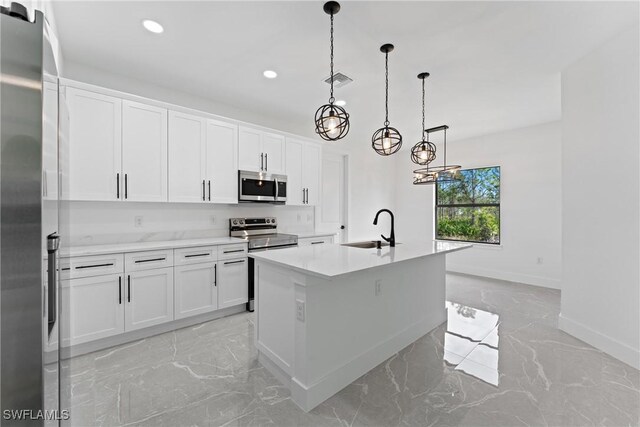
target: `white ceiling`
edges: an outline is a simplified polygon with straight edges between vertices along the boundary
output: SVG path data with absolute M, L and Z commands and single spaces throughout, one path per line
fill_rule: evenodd
M 560 119 L 560 70 L 638 20 L 638 2 L 398 2 L 343 1 L 340 13 L 335 18 L 335 67 L 355 80 L 350 85 L 337 90 L 336 98 L 345 100 L 353 121 L 349 140 L 369 141 L 371 135 L 384 121 L 384 57 L 378 47 L 388 41 L 397 47 L 390 55 L 390 120 L 404 135 L 406 148 L 420 139 L 420 83 L 416 76 L 422 70 L 432 73 L 427 82 L 427 126 L 449 124 L 451 140 Z M 329 87 L 322 80 L 329 75 L 329 18 L 322 10 L 322 1 L 198 2 L 144 1 L 131 2 L 64 1 L 55 3 L 54 10 L 65 60 L 200 96 L 256 113 L 274 114 L 292 123 L 289 131 L 313 134 L 313 115 L 317 107 L 327 102 Z M 148 33 L 140 24 L 144 18 L 158 20 L 166 30 L 161 36 Z M 280 77 L 269 81 L 261 75 L 264 69 L 276 70 Z

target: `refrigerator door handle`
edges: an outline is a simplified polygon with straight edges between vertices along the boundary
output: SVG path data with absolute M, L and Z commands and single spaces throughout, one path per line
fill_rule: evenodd
M 47 301 L 48 323 L 48 334 L 50 335 L 54 327 L 57 320 L 57 253 L 59 246 L 59 235 L 55 232 L 47 236 L 48 269 L 48 290 Z

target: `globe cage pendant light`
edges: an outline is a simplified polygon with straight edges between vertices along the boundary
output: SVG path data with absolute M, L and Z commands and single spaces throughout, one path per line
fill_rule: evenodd
M 350 128 L 349 115 L 344 108 L 335 104 L 334 90 L 334 16 L 340 9 L 340 4 L 335 1 L 329 1 L 324 4 L 323 9 L 330 17 L 331 26 L 330 35 L 330 94 L 329 103 L 318 108 L 315 114 L 315 131 L 321 138 L 327 141 L 336 141 L 346 136 Z
M 384 127 L 377 130 L 372 137 L 372 148 L 380 155 L 386 156 L 391 155 L 399 151 L 402 145 L 402 137 L 399 131 L 395 128 L 389 126 L 388 111 L 389 86 L 388 81 L 388 55 L 395 47 L 391 44 L 385 44 L 379 48 L 385 55 L 385 118 Z
M 411 159 L 413 163 L 424 166 L 432 162 L 436 157 L 436 145 L 429 141 L 428 133 L 426 133 L 425 122 L 425 79 L 431 74 L 424 72 L 417 75 L 417 77 L 422 81 L 422 125 L 421 129 L 422 135 L 422 140 L 414 145 L 411 150 Z
M 461 169 L 461 165 L 447 165 L 447 159 L 446 155 L 447 151 L 447 141 L 446 137 L 448 126 L 446 125 L 442 125 L 440 126 L 424 130 L 428 134 L 442 131 L 444 132 L 443 143 L 443 164 L 439 166 L 429 166 L 420 169 L 414 170 L 414 177 L 413 184 L 416 185 L 434 184 L 437 182 L 445 182 L 457 180 L 456 172 Z

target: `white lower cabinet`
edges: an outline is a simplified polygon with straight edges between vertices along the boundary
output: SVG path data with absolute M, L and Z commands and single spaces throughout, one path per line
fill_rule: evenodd
M 173 267 L 136 271 L 127 274 L 127 286 L 125 310 L 125 331 L 135 330 L 159 324 L 173 320 Z
M 62 345 L 69 346 L 83 343 L 123 333 L 125 329 L 124 302 L 123 276 L 119 274 L 112 274 L 102 276 L 71 279 L 61 281 L 62 304 L 68 304 L 69 319 L 61 319 Z
M 190 265 L 178 266 L 174 268 L 175 284 L 174 282 L 175 319 L 179 319 L 213 311 L 218 308 L 218 292 L 216 280 L 216 262 Z
M 222 260 L 218 263 L 218 295 L 219 299 L 218 304 L 219 308 L 225 308 L 248 302 L 248 273 L 247 258 L 236 259 Z
M 68 347 L 117 335 L 246 303 L 248 299 L 248 275 L 247 246 L 244 242 L 231 244 L 112 254 L 66 258 L 61 259 L 62 272 L 65 278 L 61 283 L 61 299 L 69 318 L 60 319 L 62 346 Z

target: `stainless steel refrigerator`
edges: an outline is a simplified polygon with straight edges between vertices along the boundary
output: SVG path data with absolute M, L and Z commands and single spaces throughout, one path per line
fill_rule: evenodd
M 54 55 L 48 39 L 48 26 L 42 13 L 37 11 L 30 13 L 21 5 L 13 3 L 10 7 L 2 7 L 0 15 L 0 243 L 0 419 L 1 425 L 57 425 L 60 417 L 59 315 L 57 252 L 63 239 L 59 239 L 58 172 L 58 74 Z

